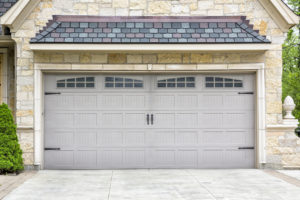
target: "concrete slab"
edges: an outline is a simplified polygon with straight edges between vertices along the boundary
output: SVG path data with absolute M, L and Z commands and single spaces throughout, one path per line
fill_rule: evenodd
M 279 178 L 266 173 L 261 170 L 191 170 L 106 170 L 84 171 L 40 171 L 36 176 L 29 180 L 6 196 L 3 200 L 19 200 L 23 199 L 38 200 L 66 200 L 70 199 L 75 200 L 79 199 L 92 200 L 177 200 L 260 200 L 296 200 L 300 195 L 300 188 Z

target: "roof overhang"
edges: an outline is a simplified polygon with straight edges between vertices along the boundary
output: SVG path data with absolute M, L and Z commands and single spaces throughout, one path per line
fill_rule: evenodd
M 290 28 L 297 24 L 299 24 L 300 17 L 295 14 L 282 0 L 260 0 L 261 3 L 272 18 L 273 18 L 275 22 L 283 32 L 287 32 Z
M 203 51 L 216 51 L 214 52 L 223 51 L 229 52 L 250 51 L 265 51 L 276 48 L 277 46 L 273 44 L 30 44 L 31 50 L 36 51 L 103 51 L 108 52 L 112 51 L 119 52 L 125 51 L 136 52 L 144 51 L 142 52 L 166 52 L 164 51 L 173 52 L 180 52 L 184 51 L 188 52 Z
M 19 0 L 13 7 L 0 18 L 0 24 L 3 25 L 8 26 L 11 30 L 11 32 L 16 32 L 18 29 L 36 6 L 40 3 L 40 0 Z

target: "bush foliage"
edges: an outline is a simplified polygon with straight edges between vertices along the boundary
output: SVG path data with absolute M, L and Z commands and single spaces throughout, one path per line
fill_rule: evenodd
M 22 151 L 19 144 L 18 143 L 18 138 L 16 132 L 16 125 L 14 124 L 14 120 L 11 111 L 6 104 L 2 104 L 1 106 L 0 104 L 0 174 L 18 172 L 24 169 L 23 165 L 22 152 Z

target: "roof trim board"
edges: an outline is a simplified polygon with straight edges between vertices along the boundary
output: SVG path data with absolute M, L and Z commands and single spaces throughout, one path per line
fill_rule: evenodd
M 116 52 L 120 52 L 124 51 L 129 52 L 141 52 L 139 51 L 148 52 L 163 52 L 167 51 L 170 52 L 181 52 L 186 51 L 186 52 L 209 51 L 217 51 L 236 52 L 243 51 L 247 52 L 258 51 L 265 51 L 277 48 L 278 45 L 268 44 L 263 43 L 261 44 L 229 44 L 231 45 L 225 44 L 30 44 L 30 49 L 34 51 L 95 51 Z

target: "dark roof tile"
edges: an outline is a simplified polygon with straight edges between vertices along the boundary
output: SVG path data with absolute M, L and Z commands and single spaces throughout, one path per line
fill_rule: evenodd
M 47 26 L 33 38 L 31 39 L 31 43 L 269 43 L 270 41 L 264 36 L 259 35 L 258 31 L 253 30 L 253 26 L 249 25 L 249 21 L 245 20 L 245 17 L 186 17 L 102 17 L 80 16 L 54 16 L 53 20 L 49 22 Z

